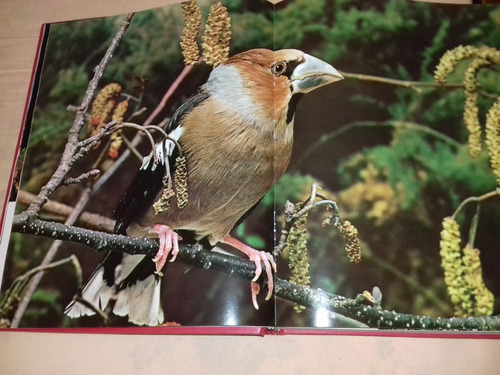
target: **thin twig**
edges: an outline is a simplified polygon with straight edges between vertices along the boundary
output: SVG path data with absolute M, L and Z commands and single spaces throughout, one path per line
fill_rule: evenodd
M 112 233 L 115 225 L 115 220 L 103 216 L 98 214 L 87 212 L 82 212 L 77 222 L 78 225 L 82 227 L 105 232 Z M 62 221 L 66 221 L 68 217 L 72 214 L 75 208 L 53 200 L 49 200 L 42 208 L 41 215 L 45 213 L 49 214 L 58 218 Z M 35 197 L 36 196 L 23 190 L 18 190 L 17 203 L 28 207 Z
M 71 263 L 75 269 L 75 273 L 77 278 L 78 287 L 82 285 L 82 271 L 80 265 L 76 256 L 72 254 L 70 256 L 48 264 L 35 267 L 26 272 L 15 279 L 10 287 L 5 293 L 0 303 L 0 313 L 6 314 L 12 308 L 12 304 L 20 298 L 27 284 L 31 279 L 33 277 L 40 273 L 66 264 Z M 11 325 L 12 328 L 17 327 L 17 323 L 13 327 L 14 320 Z
M 338 214 L 338 209 L 337 204 L 335 201 L 329 200 L 320 200 L 322 201 L 318 201 L 310 203 L 305 206 L 300 210 L 293 215 L 293 219 L 299 218 L 300 217 L 312 210 L 324 205 L 328 206 L 331 210 L 332 208 L 334 212 Z
M 119 128 L 127 127 L 132 128 L 144 133 L 147 137 L 150 143 L 152 151 L 153 150 L 155 149 L 155 141 L 153 137 L 146 127 L 142 126 L 141 126 L 137 124 L 126 122 L 127 123 L 122 123 Z M 154 154 L 156 158 L 156 153 L 154 153 Z
M 80 159 L 84 156 L 91 150 L 97 147 L 105 136 L 109 135 L 120 129 L 116 120 L 113 120 L 108 123 L 96 134 L 79 142 L 78 144 L 77 151 L 73 157 L 73 161 L 76 161 Z M 104 155 L 108 154 L 106 151 L 102 151 L 100 156 L 94 164 L 95 166 L 99 165 Z M 103 148 L 106 150 L 111 142 L 108 138 L 107 147 Z
M 47 201 L 54 191 L 58 188 L 72 166 L 76 162 L 75 157 L 77 151 L 79 142 L 78 141 L 81 130 L 85 123 L 85 119 L 93 97 L 102 76 L 128 27 L 133 16 L 133 12 L 126 15 L 120 27 L 114 37 L 103 58 L 99 64 L 95 69 L 95 73 L 88 86 L 85 94 L 75 118 L 74 122 L 69 132 L 68 141 L 66 144 L 61 161 L 58 167 L 47 184 L 42 187 L 39 194 L 26 211 L 29 216 L 36 216 L 42 207 Z
M 17 328 L 26 309 L 43 276 L 44 272 L 39 272 L 30 281 L 26 289 L 24 296 L 20 302 L 12 321 L 11 326 L 13 328 Z M 82 194 L 79 201 L 71 214 L 65 222 L 68 225 L 73 225 L 77 220 L 87 203 L 90 196 L 90 189 L 88 186 Z M 44 257 L 41 263 L 42 267 L 51 263 L 63 242 L 60 240 L 56 240 L 51 245 Z M 26 211 L 20 214 L 23 217 L 30 218 Z
M 109 319 L 107 314 L 96 306 L 92 304 L 92 303 L 77 295 L 77 296 L 74 297 L 74 301 L 79 303 L 90 309 L 96 313 L 102 320 L 104 325 L 107 325 L 108 318 Z
M 119 129 L 114 126 L 118 124 L 118 120 L 112 120 L 104 125 L 99 131 L 99 132 L 95 134 L 80 141 L 77 146 L 79 150 L 85 150 L 93 148 L 99 144 L 103 137 L 110 134 L 114 132 Z
M 41 188 L 40 192 L 28 208 L 22 215 L 26 217 L 33 217 L 37 216 L 41 208 L 49 199 L 52 194 L 62 183 L 73 164 L 84 155 L 82 144 L 79 141 L 80 133 L 85 123 L 85 119 L 93 97 L 101 78 L 126 31 L 134 14 L 131 13 L 126 15 L 115 35 L 103 58 L 95 69 L 95 73 L 88 86 L 85 94 L 70 131 L 60 164 L 52 176 L 48 183 Z M 12 322 L 12 327 L 17 327 L 29 303 L 43 276 L 43 271 L 35 275 L 30 281 L 25 293 L 17 309 Z M 75 223 L 87 203 L 90 196 L 90 188 L 86 188 L 73 212 L 68 218 L 66 223 L 71 224 Z M 51 263 L 61 245 L 61 241 L 54 241 L 45 256 L 41 264 L 42 267 Z
M 464 145 L 447 136 L 439 132 L 424 125 L 410 122 L 389 120 L 387 121 L 361 121 L 348 124 L 328 134 L 321 136 L 307 151 L 303 153 L 301 157 L 296 164 L 297 166 L 301 164 L 306 160 L 321 147 L 347 132 L 356 128 L 385 127 L 400 128 L 404 129 L 415 130 L 427 134 L 448 144 L 458 149 Z
M 132 140 L 128 142 L 129 146 L 113 164 L 100 178 L 94 186 L 92 194 L 100 190 L 107 182 L 110 178 L 128 159 L 132 153 L 130 150 L 136 148 L 141 142 L 143 138 L 143 133 L 139 131 Z M 193 67 L 191 64 L 189 67 L 185 67 L 180 74 L 168 89 L 160 102 L 153 112 L 146 120 L 142 126 L 150 126 L 154 120 L 164 107 L 165 105 L 171 98 L 177 89 L 188 75 Z
M 288 236 L 291 228 L 296 220 L 308 213 L 308 212 L 321 206 L 327 206 L 328 209 L 332 210 L 332 213 L 328 219 L 335 228 L 337 228 L 341 222 L 339 214 L 339 210 L 336 202 L 331 200 L 330 201 L 316 191 L 320 188 L 315 182 L 311 188 L 311 196 L 302 203 L 303 207 L 298 210 L 296 205 L 288 201 L 285 204 L 284 217 L 285 215 L 285 226 L 281 231 L 279 240 L 273 251 L 273 256 L 278 257 L 288 244 Z M 314 202 L 316 198 L 321 198 L 322 200 Z
M 133 154 L 138 160 L 142 162 L 143 158 L 143 156 L 132 143 L 127 137 L 122 134 L 122 138 L 127 147 L 127 150 Z
M 176 91 L 180 84 L 191 71 L 194 65 L 186 65 L 183 69 L 179 75 L 169 88 L 156 108 L 146 120 L 144 125 L 151 125 L 157 116 L 163 109 L 168 101 L 172 96 L 175 91 Z
M 468 203 L 480 203 L 484 201 L 495 197 L 499 197 L 500 195 L 500 188 L 496 188 L 495 190 L 484 194 L 480 196 L 473 197 L 469 197 L 462 201 L 455 211 L 452 216 L 452 218 L 456 218 L 456 217 Z
M 96 169 L 93 169 L 85 173 L 83 173 L 79 176 L 75 178 L 67 178 L 62 181 L 61 185 L 65 185 L 65 186 L 73 184 L 78 184 L 88 179 L 91 179 L 96 177 L 100 174 L 100 170 Z
M 446 88 L 451 89 L 464 88 L 463 84 L 447 84 L 443 85 L 432 82 L 408 81 L 370 75 L 353 73 L 341 72 L 342 75 L 346 78 L 364 81 L 368 81 L 386 84 L 400 87 L 412 89 L 420 93 L 420 88 Z

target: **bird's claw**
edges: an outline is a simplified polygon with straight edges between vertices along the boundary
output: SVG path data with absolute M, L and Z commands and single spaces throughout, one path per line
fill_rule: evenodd
M 268 286 L 268 293 L 265 300 L 268 300 L 272 297 L 274 289 L 274 284 L 273 271 L 277 272 L 277 267 L 273 257 L 271 254 L 264 251 L 258 251 L 236 239 L 231 236 L 226 236 L 223 240 L 223 242 L 239 250 L 247 255 L 252 262 L 254 262 L 256 268 L 254 277 L 251 283 L 252 301 L 255 308 L 259 309 L 257 301 L 257 296 L 260 291 L 260 285 L 256 282 L 262 273 L 262 267 L 261 263 L 264 263 L 264 266 L 267 278 Z
M 254 305 L 256 309 L 258 309 L 258 305 L 256 300 L 256 296 L 260 293 L 260 288 L 256 282 L 262 273 L 262 267 L 261 263 L 264 263 L 264 266 L 267 278 L 268 286 L 268 293 L 266 296 L 266 300 L 268 300 L 272 297 L 274 286 L 273 271 L 276 272 L 277 268 L 276 264 L 273 257 L 270 253 L 263 251 L 259 251 L 255 250 L 251 254 L 247 254 L 250 260 L 254 262 L 256 266 L 255 275 L 253 279 L 251 284 L 252 296 L 252 300 Z
M 156 255 L 153 259 L 156 269 L 155 273 L 162 277 L 162 273 L 161 271 L 165 264 L 170 253 L 172 257 L 169 262 L 174 262 L 179 252 L 179 240 L 181 240 L 180 236 L 168 226 L 160 224 L 156 224 L 151 227 L 152 232 L 157 233 L 159 238 L 159 249 Z
M 259 294 L 260 290 L 260 285 L 256 282 L 252 281 L 251 283 L 252 301 L 253 305 L 256 310 L 259 310 L 259 306 L 257 300 L 257 295 Z

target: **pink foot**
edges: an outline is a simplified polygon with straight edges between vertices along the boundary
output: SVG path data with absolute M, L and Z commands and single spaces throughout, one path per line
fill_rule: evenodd
M 169 227 L 165 225 L 161 224 L 156 224 L 151 227 L 151 231 L 157 233 L 159 237 L 159 249 L 153 261 L 155 262 L 156 272 L 159 276 L 163 276 L 161 269 L 163 268 L 170 253 L 172 254 L 171 263 L 175 260 L 177 255 L 179 251 L 179 247 L 178 243 L 181 239 L 179 235 Z
M 270 299 L 273 293 L 274 288 L 273 269 L 275 273 L 277 269 L 276 264 L 271 254 L 263 251 L 256 250 L 236 239 L 230 236 L 223 238 L 223 242 L 239 250 L 247 255 L 251 261 L 255 263 L 256 267 L 255 276 L 251 283 L 252 301 L 254 306 L 258 311 L 259 307 L 257 301 L 257 296 L 260 291 L 260 285 L 256 282 L 262 273 L 262 268 L 261 263 L 264 263 L 268 284 L 268 293 L 266 297 L 266 301 Z

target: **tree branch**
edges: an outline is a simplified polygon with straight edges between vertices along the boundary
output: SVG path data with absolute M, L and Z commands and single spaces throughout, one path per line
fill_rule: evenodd
M 67 186 L 73 184 L 78 184 L 86 180 L 91 179 L 97 177 L 100 173 L 101 172 L 97 169 L 93 169 L 85 173 L 82 173 L 79 177 L 74 177 L 66 178 L 66 179 L 62 181 L 62 185 L 66 185 Z
M 27 210 L 22 213 L 26 216 L 36 217 L 39 213 L 43 205 L 45 205 L 54 191 L 62 185 L 69 171 L 75 162 L 79 160 L 85 154 L 84 150 L 87 141 L 79 142 L 80 133 L 85 123 L 86 116 L 98 84 L 127 29 L 134 14 L 130 13 L 125 16 L 120 26 L 114 36 L 104 56 L 94 70 L 94 75 L 88 86 L 83 99 L 77 112 L 72 126 L 69 132 L 68 139 L 62 156 L 59 165 L 47 184 L 42 187 L 39 193 L 31 203 Z M 31 279 L 12 321 L 11 327 L 17 327 L 43 275 L 43 272 L 39 272 Z M 67 219 L 67 224 L 74 224 L 83 210 L 91 194 L 91 189 L 87 187 L 71 215 Z M 52 245 L 42 261 L 41 266 L 45 266 L 50 263 L 55 256 L 61 242 L 56 240 Z M 99 136 L 103 137 L 105 132 L 101 132 Z M 111 122 L 108 126 L 114 126 Z
M 429 82 L 413 81 L 401 80 L 384 77 L 362 74 L 343 72 L 340 73 L 346 78 L 359 80 L 364 81 L 368 81 L 375 82 L 406 88 L 412 89 L 420 93 L 421 88 L 446 88 L 453 89 L 462 88 L 465 86 L 462 84 L 447 84 L 443 85 L 435 82 Z
M 86 115 L 99 82 L 113 55 L 118 45 L 130 24 L 133 13 L 126 15 L 120 27 L 114 37 L 104 56 L 95 69 L 95 73 L 88 86 L 86 92 L 78 110 L 73 124 L 69 132 L 68 141 L 65 147 L 61 161 L 58 167 L 47 184 L 43 187 L 38 195 L 27 210 L 28 214 L 33 216 L 37 215 L 40 209 L 47 201 L 51 195 L 62 183 L 71 167 L 76 161 L 75 155 L 78 150 L 78 141 L 81 129 L 84 126 Z
M 186 65 L 183 69 L 179 75 L 166 92 L 158 105 L 145 121 L 144 125 L 151 125 L 157 116 L 163 109 L 170 98 L 180 85 L 181 83 L 191 71 L 193 69 L 193 65 Z
M 39 266 L 31 269 L 22 275 L 17 277 L 6 291 L 0 300 L 0 317 L 8 314 L 13 305 L 21 296 L 32 277 L 33 277 L 40 273 L 60 266 L 68 263 L 72 264 L 75 270 L 78 285 L 82 285 L 82 273 L 80 265 L 76 256 L 71 254 L 70 256 L 48 264 Z
M 400 313 L 380 309 L 369 305 L 368 299 L 362 294 L 358 295 L 354 300 L 322 291 L 297 285 L 275 277 L 275 296 L 314 309 L 325 309 L 365 323 L 371 327 L 391 329 L 423 329 L 446 330 L 477 330 L 481 331 L 500 330 L 500 317 L 450 318 L 437 318 Z M 158 241 L 153 239 L 135 238 L 113 234 L 108 234 L 51 222 L 46 222 L 32 217 L 24 213 L 14 216 L 12 231 L 31 234 L 75 242 L 89 246 L 100 252 L 112 250 L 130 254 L 145 254 L 153 256 L 158 250 Z M 253 262 L 239 258 L 205 250 L 201 245 L 181 245 L 177 260 L 205 269 L 215 270 L 250 280 L 254 278 L 255 266 Z M 261 282 L 266 286 L 265 280 Z
M 115 225 L 115 220 L 109 218 L 95 213 L 87 212 L 81 212 L 76 223 L 80 226 L 91 229 L 105 232 L 112 233 Z M 42 214 L 46 214 L 44 219 L 47 219 L 47 216 L 51 216 L 54 220 L 62 222 L 64 221 L 73 214 L 75 208 L 53 200 L 48 200 L 46 204 L 42 208 Z M 17 203 L 25 206 L 29 206 L 36 196 L 23 190 L 19 190 L 17 196 Z M 65 223 L 69 225 L 73 223 Z
M 498 197 L 500 196 L 500 188 L 497 188 L 493 191 L 489 192 L 477 197 L 469 197 L 462 202 L 461 203 L 457 208 L 451 217 L 455 218 L 463 209 L 467 204 L 472 203 L 480 203 L 491 198 Z

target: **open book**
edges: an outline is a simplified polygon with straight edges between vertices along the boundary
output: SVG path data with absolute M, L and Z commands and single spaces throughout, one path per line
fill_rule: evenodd
M 495 331 L 500 328 L 498 297 L 500 293 L 499 264 L 498 153 L 499 92 L 498 9 L 493 6 L 454 6 L 402 1 L 350 2 L 309 2 L 294 0 L 272 5 L 267 2 L 190 2 L 124 16 L 51 24 L 43 27 L 15 166 L 11 178 L 11 192 L 4 210 L 0 255 L 0 316 L 2 327 L 47 328 L 119 327 L 139 326 L 200 327 L 231 327 L 229 333 L 258 333 L 293 328 L 321 328 Z M 158 250 L 157 229 L 141 226 L 154 220 L 174 228 L 180 237 L 178 259 L 156 269 L 153 260 Z M 233 246 L 222 227 L 225 221 L 232 225 L 231 238 L 272 256 L 278 267 L 254 280 L 255 264 Z M 260 138 L 241 137 L 231 153 L 216 147 L 219 142 L 224 145 L 240 118 L 253 118 L 246 126 L 261 126 L 265 105 L 274 128 L 251 133 Z M 217 133 L 198 132 L 199 141 L 186 140 L 189 116 L 208 103 L 215 103 L 211 111 L 201 111 L 193 121 L 205 127 L 205 121 L 226 126 Z M 259 149 L 267 151 L 270 184 L 259 172 L 263 162 L 252 162 Z M 201 214 L 195 219 L 178 219 L 213 203 L 220 202 L 217 214 Z M 178 186 L 180 166 L 173 159 L 184 154 L 187 174 L 184 187 Z M 228 110 L 212 98 L 224 94 L 238 116 L 223 119 Z M 291 127 L 294 139 L 289 164 L 285 143 L 291 140 Z M 129 264 L 148 263 L 140 272 Z M 114 267 L 99 268 L 105 257 Z M 258 81 L 261 68 L 270 80 Z M 130 318 L 139 311 L 149 318 Z M 311 60 L 315 70 L 303 68 Z M 198 166 L 214 166 L 197 171 Z

